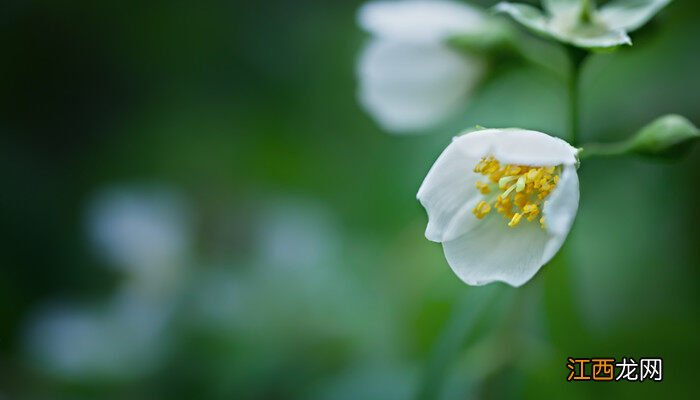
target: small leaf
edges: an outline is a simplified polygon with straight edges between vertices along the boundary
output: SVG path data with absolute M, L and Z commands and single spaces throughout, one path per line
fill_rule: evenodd
M 672 114 L 659 118 L 640 130 L 630 143 L 629 151 L 641 155 L 665 158 L 674 158 L 682 155 L 689 150 L 693 142 L 700 138 L 700 133 L 697 128 L 692 123 L 682 116 Z

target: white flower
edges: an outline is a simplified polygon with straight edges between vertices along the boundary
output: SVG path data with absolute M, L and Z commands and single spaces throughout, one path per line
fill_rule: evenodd
M 384 129 L 396 132 L 405 132 L 423 130 L 437 124 L 465 104 L 484 70 L 484 62 L 480 58 L 455 52 L 444 44 L 445 40 L 454 35 L 477 33 L 487 28 L 487 19 L 481 11 L 467 5 L 445 0 L 432 1 L 422 0 L 406 0 L 402 1 L 376 1 L 364 5 L 358 12 L 358 24 L 374 36 L 360 57 L 357 69 L 359 81 L 359 101 Z
M 115 294 L 107 303 L 94 307 L 85 307 L 56 303 L 43 306 L 29 319 L 26 330 L 25 346 L 30 359 L 39 369 L 58 378 L 70 380 L 99 379 L 134 379 L 152 372 L 162 360 L 170 337 L 166 328 L 171 314 L 170 306 L 156 301 L 128 288 L 124 288 Z
M 114 267 L 127 272 L 140 280 L 164 283 L 173 279 L 190 246 L 190 223 L 186 203 L 179 193 L 166 188 L 129 186 L 115 186 L 105 189 L 93 198 L 88 206 L 86 217 L 88 234 L 101 256 Z
M 429 240 L 442 243 L 447 261 L 457 275 L 469 285 L 481 285 L 500 280 L 514 286 L 520 286 L 529 280 L 560 248 L 569 232 L 577 211 L 579 196 L 576 149 L 564 141 L 540 132 L 517 129 L 486 129 L 456 137 L 435 162 L 418 191 L 417 197 L 427 211 L 429 220 L 425 235 Z
M 592 49 L 599 48 L 610 48 L 626 44 L 630 46 L 631 40 L 627 33 L 637 29 L 643 25 L 670 2 L 670 0 L 617 0 L 606 4 L 599 9 L 595 9 L 591 0 L 542 0 L 546 15 L 538 9 L 530 5 L 505 2 L 499 3 L 495 9 L 508 14 L 514 19 L 532 31 L 544 36 L 579 47 Z

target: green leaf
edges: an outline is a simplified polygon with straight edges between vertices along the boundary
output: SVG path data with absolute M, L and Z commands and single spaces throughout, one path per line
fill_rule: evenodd
M 693 142 L 700 138 L 700 133 L 697 128 L 692 123 L 682 116 L 671 114 L 658 119 L 641 129 L 631 141 L 629 147 L 630 152 L 642 155 L 665 158 L 674 158 L 682 155 L 689 150 Z
M 637 29 L 644 25 L 662 9 L 669 4 L 671 0 L 616 0 L 600 8 L 597 14 L 598 19 L 603 23 L 612 29 L 621 29 L 629 32 Z

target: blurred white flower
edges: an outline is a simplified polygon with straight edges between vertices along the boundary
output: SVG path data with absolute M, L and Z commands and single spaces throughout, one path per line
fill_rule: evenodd
M 165 327 L 169 312 L 163 304 L 141 296 L 135 291 L 125 290 L 120 292 L 104 306 L 92 308 L 82 308 L 66 305 L 55 305 L 46 307 L 35 314 L 29 322 L 25 345 L 37 368 L 57 377 L 67 379 L 128 379 L 141 376 L 153 370 L 163 355 L 168 336 Z
M 87 212 L 87 227 L 89 235 L 99 254 L 114 267 L 126 271 L 139 280 L 165 282 L 171 280 L 189 251 L 190 243 L 190 232 L 189 219 L 184 199 L 176 192 L 161 188 L 147 187 L 112 187 L 98 194 L 89 204 Z
M 324 263 L 331 261 L 338 256 L 341 241 L 339 229 L 332 211 L 325 205 L 313 199 L 301 198 L 284 198 L 273 202 L 265 207 L 260 217 L 256 239 L 258 257 L 261 262 L 273 268 L 311 269 L 315 271 L 319 269 L 325 269 Z
M 469 133 L 455 138 L 435 162 L 418 191 L 417 197 L 428 213 L 429 220 L 425 235 L 429 240 L 442 243 L 447 261 L 457 275 L 468 285 L 481 285 L 500 280 L 514 286 L 520 286 L 529 280 L 559 249 L 567 236 L 577 212 L 579 196 L 576 149 L 564 141 L 539 132 L 517 129 L 489 129 Z
M 187 303 L 192 308 L 187 310 L 189 314 L 186 320 L 194 325 L 199 329 L 229 332 L 239 327 L 244 318 L 245 306 L 243 300 L 250 290 L 245 280 L 231 268 L 220 268 L 203 272 L 194 277 L 190 291 L 191 298 Z
M 631 45 L 631 40 L 627 33 L 635 30 L 642 26 L 671 1 L 669 0 L 617 0 L 608 3 L 596 10 L 593 1 L 583 0 L 542 0 L 545 13 L 530 5 L 505 2 L 499 3 L 495 9 L 508 14 L 515 20 L 534 32 L 574 46 L 590 49 L 615 47 L 622 45 Z
M 386 130 L 396 132 L 406 132 L 424 130 L 440 122 L 465 104 L 484 71 L 484 61 L 476 55 L 466 55 L 452 50 L 444 43 L 450 36 L 462 34 L 475 34 L 486 28 L 488 21 L 481 11 L 468 5 L 446 0 L 405 0 L 401 1 L 375 1 L 364 5 L 358 12 L 358 24 L 370 33 L 373 37 L 360 56 L 357 71 L 359 82 L 359 100 L 368 113 Z

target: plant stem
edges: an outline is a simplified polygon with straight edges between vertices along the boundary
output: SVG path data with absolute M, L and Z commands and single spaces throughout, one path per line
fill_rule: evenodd
M 579 159 L 585 159 L 593 157 L 605 157 L 620 156 L 629 154 L 631 144 L 630 141 L 620 141 L 622 142 L 608 143 L 589 143 L 582 146 L 578 155 Z
M 424 400 L 430 400 L 438 398 L 448 368 L 455 356 L 459 351 L 488 305 L 492 303 L 496 294 L 501 291 L 499 286 L 489 284 L 489 286 L 470 289 L 462 300 L 457 304 L 439 337 L 429 357 L 421 386 L 415 399 Z
M 573 146 L 577 146 L 578 141 L 579 119 L 579 86 L 581 67 L 588 54 L 587 52 L 578 48 L 571 46 L 567 47 L 571 64 L 571 70 L 569 75 L 567 84 L 569 105 L 569 128 L 570 142 Z

